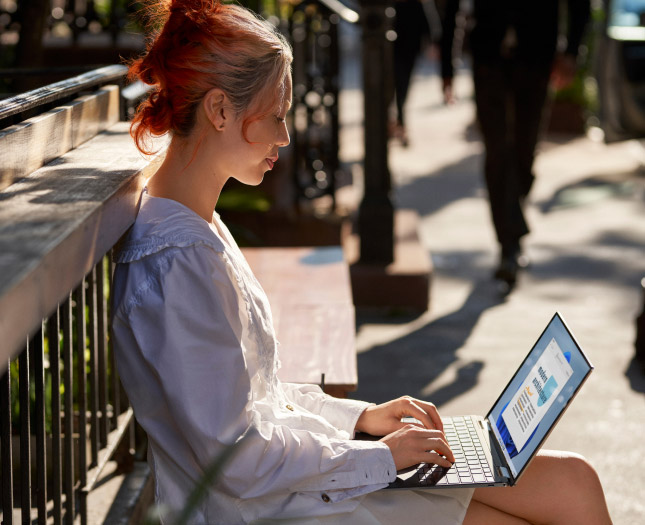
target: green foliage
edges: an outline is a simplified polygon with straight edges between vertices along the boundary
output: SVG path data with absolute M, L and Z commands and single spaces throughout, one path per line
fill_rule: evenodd
M 583 49 L 579 61 L 579 67 L 573 82 L 570 86 L 559 90 L 555 92 L 554 97 L 555 101 L 564 101 L 573 103 L 580 106 L 588 113 L 597 113 L 599 104 L 597 88 L 593 71 L 593 64 L 596 42 L 602 29 L 605 16 L 605 10 L 601 7 L 592 8 L 588 29 L 583 44 Z
M 259 212 L 268 211 L 271 207 L 271 200 L 263 191 L 256 187 L 244 187 L 240 188 L 234 187 L 222 191 L 218 200 L 217 207 L 221 210 L 248 211 L 254 211 Z

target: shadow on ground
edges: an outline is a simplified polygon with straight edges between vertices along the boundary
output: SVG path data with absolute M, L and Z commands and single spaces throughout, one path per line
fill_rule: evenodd
M 587 205 L 610 198 L 616 198 L 628 200 L 638 200 L 643 198 L 645 182 L 638 172 L 629 171 L 616 173 L 591 175 L 581 180 L 563 186 L 556 191 L 550 199 L 536 203 L 540 210 L 545 214 L 558 209 Z
M 402 208 L 408 208 L 415 209 L 421 217 L 433 214 L 455 202 L 462 199 L 479 197 L 484 187 L 483 182 L 478 172 L 478 167 L 481 162 L 481 155 L 477 153 L 467 156 L 455 163 L 443 167 L 440 171 L 421 177 L 417 177 L 409 183 L 397 186 L 396 193 L 397 207 Z
M 636 392 L 645 393 L 645 366 L 634 357 L 630 362 L 628 367 L 626 371 L 625 370 L 625 375 L 629 381 L 631 389 Z
M 457 352 L 470 336 L 483 312 L 503 302 L 503 298 L 496 292 L 494 283 L 487 279 L 476 282 L 468 297 L 458 310 L 434 320 L 402 337 L 384 344 L 378 345 L 360 353 L 358 357 L 359 388 L 351 397 L 379 403 L 407 394 L 430 401 L 439 406 L 475 387 L 484 364 L 481 360 L 459 363 Z M 358 326 L 369 323 L 390 324 L 405 322 L 406 318 L 384 316 L 380 318 L 373 313 L 364 314 L 359 311 L 357 315 Z M 455 368 L 454 377 L 449 383 L 433 389 L 431 384 L 449 367 Z

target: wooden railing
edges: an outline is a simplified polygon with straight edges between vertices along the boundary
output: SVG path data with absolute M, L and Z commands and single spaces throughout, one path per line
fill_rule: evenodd
M 131 460 L 131 451 L 135 449 L 133 415 L 122 392 L 112 357 L 108 332 L 108 309 L 112 270 L 109 251 L 134 220 L 137 196 L 151 164 L 136 152 L 129 137 L 127 123 L 118 123 L 126 102 L 121 99 L 119 86 L 110 83 L 123 80 L 126 67 L 113 66 L 0 102 L 0 117 L 3 123 L 35 112 L 39 114 L 5 127 L 0 132 L 1 189 L 0 194 L 0 370 L 0 449 L 2 468 L 2 523 L 73 523 L 75 516 L 87 524 L 89 497 L 109 461 L 118 460 L 123 466 Z

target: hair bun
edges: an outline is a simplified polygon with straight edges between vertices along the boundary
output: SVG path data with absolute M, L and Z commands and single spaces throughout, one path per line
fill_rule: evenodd
M 225 92 L 236 115 L 244 115 L 242 130 L 243 136 L 250 122 L 268 115 L 282 95 L 292 56 L 290 46 L 278 31 L 249 10 L 233 3 L 223 3 L 219 0 L 143 0 L 148 6 L 146 10 L 152 29 L 146 53 L 130 63 L 130 79 L 138 79 L 154 87 L 149 98 L 141 104 L 132 120 L 131 133 L 139 149 L 145 153 L 149 153 L 145 138 L 170 132 L 176 137 L 187 137 L 194 128 L 199 104 L 210 89 L 217 88 Z
M 171 0 L 170 9 L 170 13 L 180 12 L 196 24 L 201 25 L 208 21 L 209 17 L 218 12 L 221 7 L 221 0 Z

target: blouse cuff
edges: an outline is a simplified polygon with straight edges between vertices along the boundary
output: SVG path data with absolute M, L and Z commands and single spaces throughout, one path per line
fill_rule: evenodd
M 385 444 L 377 442 L 354 442 L 352 447 L 362 449 L 361 456 L 368 454 L 370 458 L 369 467 L 365 469 L 367 462 L 356 463 L 356 468 L 350 475 L 352 478 L 351 488 L 324 491 L 332 502 L 339 502 L 349 498 L 354 498 L 384 488 L 396 479 L 396 467 L 390 449 Z
M 329 396 L 327 396 L 321 410 L 320 415 L 329 421 L 333 425 L 340 430 L 346 431 L 352 438 L 354 437 L 356 424 L 361 415 L 372 403 L 362 401 L 346 399 L 340 399 Z

